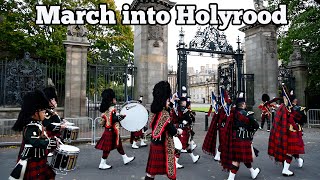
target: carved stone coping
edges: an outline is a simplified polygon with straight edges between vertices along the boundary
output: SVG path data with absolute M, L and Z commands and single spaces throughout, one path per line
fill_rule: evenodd
M 261 27 L 271 25 L 269 24 L 265 25 L 258 23 L 256 23 L 252 25 L 246 25 L 238 29 L 240 30 L 238 31 L 245 32 L 250 29 L 257 27 Z M 281 26 L 279 25 L 271 24 L 273 25 L 277 28 Z
M 90 43 L 82 38 L 78 37 L 67 36 L 67 40 L 63 41 L 63 44 L 66 45 L 81 46 L 85 47 L 89 47 L 90 45 Z
M 305 61 L 292 61 L 288 63 L 288 68 L 292 69 L 293 68 L 299 68 L 299 67 L 303 68 L 307 68 L 307 65 Z
M 168 9 L 172 9 L 176 3 L 177 2 L 172 2 L 168 0 L 134 0 L 131 5 L 131 10 L 136 10 L 140 8 L 139 5 L 141 4 L 154 3 L 162 5 L 168 8 Z

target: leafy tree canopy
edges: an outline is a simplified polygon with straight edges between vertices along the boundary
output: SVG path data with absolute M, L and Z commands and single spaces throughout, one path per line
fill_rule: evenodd
M 320 25 L 320 4 L 314 1 L 308 0 L 281 0 L 273 1 L 269 0 L 269 8 L 274 9 L 280 4 L 286 4 L 288 9 L 288 19 L 290 23 L 288 26 L 278 28 L 278 50 L 279 58 L 285 62 L 289 62 L 291 58 L 289 58 L 293 51 L 293 42 L 299 42 L 301 49 L 302 56 L 308 64 L 308 89 L 314 91 L 320 91 Z
M 47 60 L 50 62 L 63 64 L 65 61 L 65 49 L 62 41 L 66 39 L 67 26 L 63 25 L 35 25 L 36 13 L 35 5 L 39 4 L 38 0 L 3 0 L 0 4 L 0 59 L 22 57 L 25 52 L 30 52 L 32 57 Z M 108 9 L 115 10 L 118 24 L 116 25 L 86 25 L 88 32 L 88 38 L 91 43 L 91 47 L 88 54 L 88 63 L 95 63 L 111 64 L 121 65 L 126 64 L 128 60 L 133 58 L 133 36 L 132 27 L 121 25 L 121 19 L 120 12 L 116 8 L 114 0 L 80 0 L 76 1 L 72 0 L 43 0 L 41 4 L 48 5 L 57 5 L 61 2 L 62 9 L 74 9 L 78 8 L 93 9 L 97 9 L 100 3 L 104 3 L 108 5 Z

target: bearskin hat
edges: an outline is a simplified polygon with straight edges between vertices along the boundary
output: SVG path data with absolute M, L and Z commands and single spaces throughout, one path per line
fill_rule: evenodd
M 26 94 L 23 98 L 23 100 L 20 113 L 16 122 L 12 128 L 13 130 L 18 131 L 22 131 L 24 126 L 31 122 L 31 116 L 35 114 L 37 111 L 50 108 L 49 105 L 49 101 L 46 96 L 43 92 L 39 90 L 35 90 L 34 92 L 30 92 Z
M 262 100 L 263 102 L 270 101 L 270 98 L 268 94 L 263 94 L 262 96 Z
M 153 89 L 153 101 L 151 105 L 151 111 L 152 113 L 156 113 L 161 112 L 166 105 L 167 99 L 170 98 L 171 94 L 171 90 L 170 85 L 167 81 L 161 81 L 155 85 Z
M 242 92 L 240 92 L 237 99 L 236 100 L 237 107 L 239 107 L 240 104 L 244 102 L 245 102 L 244 93 Z
M 107 110 L 108 110 L 108 109 L 111 105 L 113 98 L 115 98 L 115 93 L 111 88 L 107 88 L 109 89 L 105 89 L 101 94 L 102 98 L 102 101 L 100 107 L 100 112 L 103 113 Z
M 49 87 L 47 87 L 43 89 L 43 91 L 47 97 L 49 99 L 53 99 L 54 98 L 56 102 L 57 100 L 57 92 L 55 88 L 51 86 Z

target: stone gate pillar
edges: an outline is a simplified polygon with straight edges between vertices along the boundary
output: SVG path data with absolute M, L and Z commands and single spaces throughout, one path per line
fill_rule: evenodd
M 87 39 L 86 35 L 88 31 L 82 26 L 76 25 L 72 25 L 68 27 L 67 41 L 66 39 L 63 43 L 66 49 L 66 65 L 65 88 L 65 95 L 64 116 L 69 118 L 72 117 L 80 117 L 87 116 L 86 99 L 86 89 L 87 67 L 87 54 L 90 44 Z
M 239 29 L 241 31 L 245 33 L 245 60 L 246 64 L 245 73 L 250 74 L 254 74 L 254 98 L 253 111 L 257 114 L 261 113 L 258 109 L 258 105 L 262 102 L 261 98 L 264 93 L 268 94 L 271 98 L 278 97 L 278 64 L 277 53 L 276 30 L 276 26 L 271 24 L 269 25 L 252 25 L 243 27 Z
M 292 69 L 292 74 L 295 79 L 295 83 L 294 92 L 299 102 L 299 105 L 304 106 L 306 106 L 305 102 L 306 102 L 305 96 L 305 92 L 307 85 L 307 65 L 304 59 L 302 58 L 300 48 L 298 43 L 296 41 L 294 44 L 294 52 L 292 53 L 290 57 L 290 61 L 288 65 L 288 68 Z
M 136 25 L 134 28 L 134 64 L 137 69 L 137 74 L 134 87 L 135 91 L 135 99 L 137 99 L 141 94 L 144 98 L 144 104 L 151 104 L 153 98 L 152 94 L 153 88 L 155 84 L 162 80 L 168 80 L 168 56 L 167 58 L 168 50 L 168 25 Z M 174 7 L 175 3 L 171 2 L 168 0 L 160 0 L 156 1 L 152 0 L 148 0 L 142 1 L 138 0 L 134 0 L 131 6 L 132 10 L 147 10 L 147 8 L 152 7 L 157 11 L 162 10 L 166 10 L 168 11 Z

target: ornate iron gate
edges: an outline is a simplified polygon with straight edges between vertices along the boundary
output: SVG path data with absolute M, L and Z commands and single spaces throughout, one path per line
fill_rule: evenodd
M 87 71 L 88 69 L 87 78 L 87 83 L 88 113 L 88 117 L 95 118 L 100 116 L 99 108 L 101 101 L 101 94 L 104 89 L 111 88 L 115 91 L 116 97 L 118 104 L 121 104 L 129 100 L 134 96 L 134 83 L 136 72 L 136 68 L 131 64 L 124 66 L 120 66 L 98 65 L 88 64 Z
M 17 107 L 21 104 L 23 96 L 27 93 L 35 90 L 36 89 L 42 89 L 48 85 L 55 86 L 58 92 L 58 98 L 59 106 L 63 105 L 64 101 L 64 88 L 65 66 L 63 67 L 57 64 L 51 65 L 45 61 L 41 60 L 36 60 L 31 58 L 29 53 L 26 51 L 24 58 L 16 60 L 0 60 L 0 92 L 2 92 L 0 96 L 0 106 L 5 107 Z
M 227 63 L 223 64 L 220 64 L 218 68 L 218 87 L 222 87 L 223 88 L 229 92 L 229 96 L 233 99 L 235 99 L 236 95 L 236 78 L 235 67 L 235 63 Z
M 295 77 L 293 75 L 292 70 L 288 68 L 285 64 L 282 63 L 279 67 L 278 84 L 279 82 L 278 87 L 281 87 L 281 84 L 284 83 L 289 90 L 295 88 Z
M 219 85 L 221 85 L 228 89 L 233 99 L 236 97 L 236 92 L 244 92 L 244 83 L 241 78 L 243 73 L 243 52 L 240 48 L 240 41 L 238 38 L 238 48 L 234 51 L 232 47 L 228 42 L 226 36 L 223 32 L 221 32 L 211 25 L 210 25 L 202 30 L 199 28 L 195 35 L 193 41 L 192 39 L 188 45 L 184 42 L 184 31 L 181 29 L 179 36 L 179 42 L 177 46 L 178 58 L 178 62 L 177 79 L 178 89 L 177 89 L 180 94 L 183 92 L 184 86 L 187 90 L 187 55 L 196 52 L 199 56 L 203 56 L 204 54 L 208 54 L 213 58 L 215 54 L 224 55 L 229 55 L 234 59 L 235 63 L 232 63 L 229 68 L 221 67 L 218 73 L 218 79 Z M 238 69 L 235 71 L 236 67 Z

